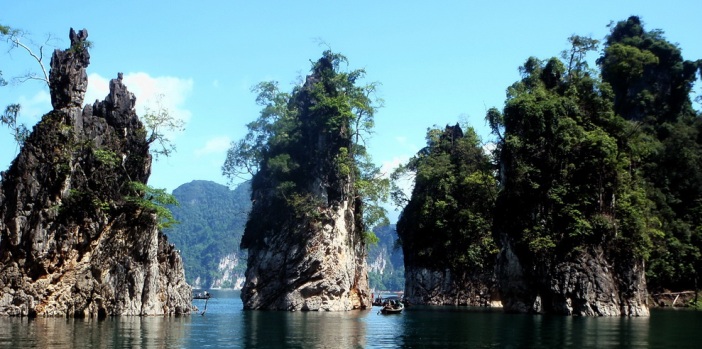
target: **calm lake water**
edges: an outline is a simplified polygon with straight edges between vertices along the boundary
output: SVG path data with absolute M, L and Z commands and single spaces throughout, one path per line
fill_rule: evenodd
M 209 302 L 205 316 L 196 315 L 177 318 L 151 317 L 147 318 L 125 317 L 101 320 L 0 318 L 0 347 L 5 348 L 428 348 L 522 348 L 526 347 L 541 348 L 699 348 L 702 335 L 702 312 L 686 310 L 653 310 L 650 318 L 581 318 L 504 314 L 499 310 L 445 307 L 414 307 L 399 315 L 377 315 L 378 307 L 370 311 L 340 313 L 243 311 L 238 291 L 215 291 Z M 196 300 L 196 305 L 202 309 L 204 301 Z

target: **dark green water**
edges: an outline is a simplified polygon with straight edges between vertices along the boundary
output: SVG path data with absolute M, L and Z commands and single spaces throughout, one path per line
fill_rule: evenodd
M 0 348 L 430 348 L 671 348 L 699 348 L 702 331 L 702 312 L 683 310 L 653 310 L 650 318 L 579 318 L 504 314 L 498 310 L 487 311 L 473 308 L 431 307 L 414 307 L 399 315 L 377 315 L 377 307 L 373 311 L 336 313 L 243 311 L 238 292 L 224 291 L 213 291 L 214 298 L 209 301 L 206 315 L 177 318 L 115 318 L 103 320 L 32 319 L 0 318 Z M 204 301 L 196 301 L 198 306 L 204 305 Z

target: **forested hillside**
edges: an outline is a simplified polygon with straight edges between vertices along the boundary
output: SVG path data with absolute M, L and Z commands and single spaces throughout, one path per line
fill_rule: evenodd
M 242 278 L 246 267 L 246 252 L 239 249 L 240 243 L 248 213 L 251 207 L 250 194 L 250 185 L 247 181 L 232 191 L 226 186 L 212 182 L 196 180 L 180 186 L 174 190 L 173 194 L 179 202 L 179 206 L 170 207 L 174 217 L 179 223 L 166 231 L 169 241 L 173 243 L 181 250 L 188 282 L 195 287 L 209 288 L 214 287 L 232 288 L 238 279 Z

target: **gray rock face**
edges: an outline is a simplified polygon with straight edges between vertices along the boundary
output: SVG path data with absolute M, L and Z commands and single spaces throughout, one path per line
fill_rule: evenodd
M 494 278 L 493 274 L 485 275 L 475 275 L 466 272 L 462 275 L 453 275 L 449 269 L 441 270 L 434 270 L 418 267 L 406 266 L 405 273 L 406 282 L 405 297 L 411 304 L 442 305 L 473 306 L 499 306 L 499 296 L 496 291 Z
M 510 244 L 506 241 L 498 259 L 497 272 L 505 310 L 509 312 L 532 313 L 543 313 L 584 316 L 649 316 L 644 264 L 622 265 L 615 265 L 607 260 L 601 248 L 586 252 L 580 251 L 567 260 L 560 261 L 546 268 L 536 268 L 530 272 L 524 266 Z
M 249 248 L 249 255 L 246 276 L 246 281 L 242 290 L 242 297 L 245 309 L 292 310 L 311 310 L 340 311 L 369 308 L 371 304 L 367 275 L 364 244 L 353 238 L 355 228 L 350 206 L 341 206 L 335 210 L 330 209 L 324 213 L 333 219 L 321 227 L 295 226 L 270 236 L 264 245 Z
M 182 262 L 178 253 L 159 230 L 157 217 L 131 199 L 140 195 L 129 183 L 133 181 L 145 183 L 149 177 L 151 160 L 145 138 L 146 132 L 133 109 L 135 99 L 118 78 L 110 82 L 110 94 L 105 101 L 80 109 L 88 82 L 85 69 L 90 60 L 85 43 L 88 31 L 71 31 L 71 49 L 53 52 L 50 77 L 53 109 L 37 124 L 8 171 L 3 174 L 0 196 L 0 315 L 21 316 L 86 316 L 188 314 L 191 310 L 191 288 L 185 282 Z

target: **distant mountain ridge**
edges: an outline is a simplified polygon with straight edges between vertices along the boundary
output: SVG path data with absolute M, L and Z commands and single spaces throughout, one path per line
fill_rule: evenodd
M 385 226 L 377 227 L 374 231 L 379 240 L 377 244 L 369 247 L 367 260 L 368 264 L 370 288 L 375 291 L 399 291 L 404 290 L 405 282 L 405 276 L 404 259 L 402 250 L 396 243 L 398 238 L 395 224 Z
M 180 250 L 183 257 L 187 281 L 195 288 L 240 288 L 244 278 L 246 251 L 241 251 L 239 245 L 248 213 L 251 209 L 250 194 L 250 184 L 246 181 L 232 190 L 228 187 L 211 181 L 195 180 L 177 187 L 173 192 L 180 205 L 170 207 L 175 219 L 181 222 L 165 232 L 172 243 Z

